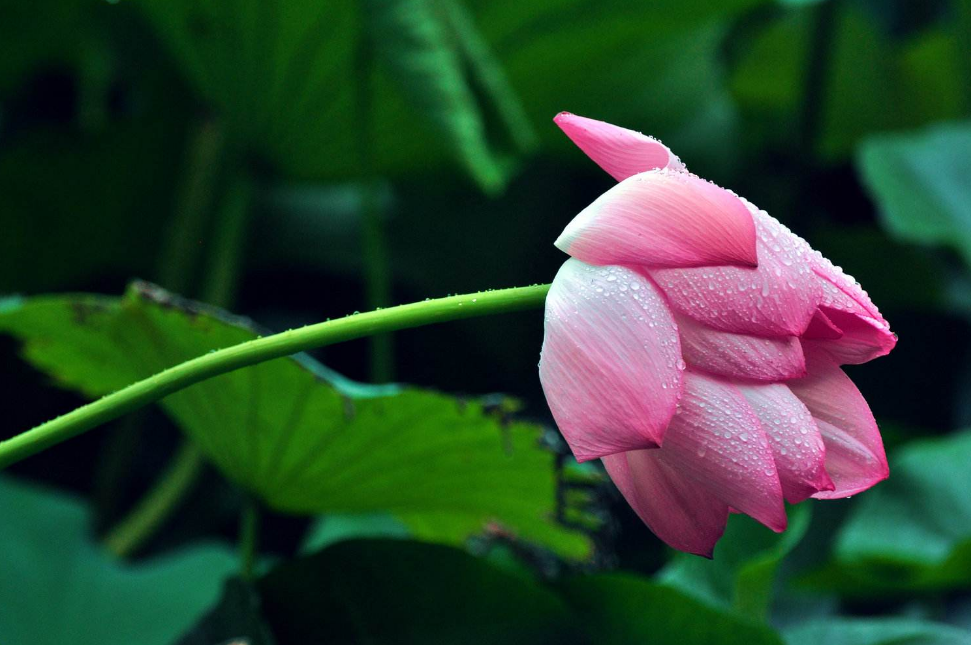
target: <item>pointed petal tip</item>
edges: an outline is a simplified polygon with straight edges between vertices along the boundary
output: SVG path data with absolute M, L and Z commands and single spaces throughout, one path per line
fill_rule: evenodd
M 554 123 L 589 157 L 609 174 L 619 181 L 636 174 L 650 170 L 665 168 L 675 171 L 686 171 L 685 167 L 678 157 L 666 146 L 659 141 L 642 133 L 598 120 L 573 114 L 569 112 L 561 112 L 553 118 Z

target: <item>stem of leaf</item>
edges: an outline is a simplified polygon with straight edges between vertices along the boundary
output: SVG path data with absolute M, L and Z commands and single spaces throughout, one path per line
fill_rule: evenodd
M 201 241 L 209 224 L 218 176 L 227 151 L 223 129 L 216 120 L 207 117 L 193 124 L 187 136 L 185 151 L 173 212 L 161 244 L 153 279 L 167 289 L 191 297 L 199 295 L 190 290 L 202 253 Z M 102 453 L 95 483 L 95 496 L 101 518 L 113 517 L 119 500 L 119 492 L 125 490 L 132 452 L 139 443 L 144 421 L 142 415 L 131 415 L 108 437 Z M 158 509 L 158 501 L 153 490 L 107 533 L 109 541 L 112 535 L 134 535 L 148 526 L 144 514 L 150 509 Z M 173 483 L 164 481 L 167 477 L 178 476 L 183 486 L 190 483 L 173 465 L 155 486 L 165 491 Z M 123 548 L 129 552 L 138 548 L 136 543 Z M 153 527 L 160 524 L 160 519 L 150 521 Z
M 255 565 L 259 547 L 260 512 L 257 501 L 250 497 L 245 504 L 240 519 L 239 547 L 240 561 L 240 576 L 245 580 L 253 580 Z
M 359 168 L 364 180 L 361 189 L 360 213 L 362 221 L 362 239 L 366 306 L 371 310 L 389 305 L 391 299 L 390 267 L 387 234 L 382 216 L 380 195 L 373 179 L 374 174 L 372 121 L 373 117 L 372 100 L 373 80 L 373 42 L 367 28 L 366 5 L 362 4 L 360 20 L 361 24 L 355 65 L 357 78 L 355 97 L 357 117 Z M 370 338 L 369 347 L 370 379 L 376 382 L 388 382 L 394 378 L 393 339 L 389 334 L 378 334 Z
M 807 55 L 808 60 L 804 80 L 798 145 L 800 153 L 806 160 L 812 158 L 817 151 L 819 132 L 824 114 L 827 78 L 831 67 L 833 40 L 836 22 L 836 15 L 839 8 L 839 0 L 827 0 L 812 8 L 814 14 Z
M 369 183 L 362 188 L 362 208 L 366 298 L 368 308 L 379 308 L 387 305 L 391 298 L 391 288 L 387 238 L 384 221 L 381 216 L 380 197 L 376 186 Z M 393 337 L 389 334 L 378 334 L 370 338 L 370 379 L 375 382 L 388 382 L 394 379 L 393 358 Z
M 404 329 L 463 319 L 543 307 L 549 284 L 524 287 L 502 289 L 421 301 L 319 323 L 246 342 L 204 355 L 174 366 L 0 443 L 0 470 L 45 449 L 204 380 L 266 361 L 329 345 Z
M 971 0 L 956 0 L 954 7 L 958 17 L 955 23 L 957 47 L 957 51 L 966 53 L 971 51 Z M 959 55 L 958 60 L 961 67 L 964 93 L 964 116 L 971 116 L 971 56 L 965 55 Z
M 189 441 L 185 441 L 163 475 L 125 518 L 109 531 L 104 540 L 104 545 L 109 551 L 122 558 L 131 556 L 154 533 L 177 506 L 196 480 L 204 462 L 201 452 L 195 444 Z
M 165 471 L 144 497 L 139 500 L 131 511 L 109 531 L 104 540 L 106 548 L 120 557 L 128 557 L 135 553 L 161 526 L 174 512 L 197 481 L 206 462 L 199 448 L 189 439 L 184 439 L 179 450 Z M 252 183 L 245 171 L 239 170 L 222 199 L 217 215 L 208 264 L 207 277 L 202 296 L 204 301 L 220 306 L 228 306 L 235 297 L 242 254 L 251 207 Z

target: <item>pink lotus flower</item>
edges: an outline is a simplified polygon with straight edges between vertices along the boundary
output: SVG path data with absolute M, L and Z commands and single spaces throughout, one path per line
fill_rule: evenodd
M 777 532 L 786 529 L 785 502 L 846 497 L 866 489 L 889 476 L 880 433 L 864 398 L 839 366 L 865 362 L 888 353 L 897 340 L 861 286 L 776 220 L 737 195 L 689 173 L 675 155 L 658 140 L 606 123 L 563 113 L 554 120 L 582 150 L 619 182 L 570 221 L 555 245 L 571 256 L 557 273 L 547 299 L 540 377 L 552 414 L 578 461 L 600 458 L 627 501 L 654 533 L 674 548 L 710 557 L 732 511 L 747 514 Z

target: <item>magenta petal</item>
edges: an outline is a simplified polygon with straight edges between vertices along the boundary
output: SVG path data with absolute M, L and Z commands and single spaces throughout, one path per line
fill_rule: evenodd
M 764 212 L 750 205 L 757 232 L 758 267 L 750 268 L 729 266 L 651 270 L 650 274 L 665 293 L 676 310 L 710 327 L 731 332 L 767 336 L 799 336 L 806 330 L 816 310 L 821 286 L 810 266 L 810 256 L 814 253 L 806 242 Z
M 801 337 L 807 340 L 837 340 L 843 336 L 843 332 L 822 310 L 817 308 L 809 325 Z
M 820 491 L 832 491 L 836 487 L 825 470 L 825 449 L 823 440 L 810 412 L 784 383 L 760 385 L 738 385 L 741 391 L 759 418 L 772 450 L 785 498 L 789 503 L 797 503 Z
M 659 446 L 681 393 L 683 367 L 676 325 L 663 297 L 650 280 L 636 272 L 622 267 L 595 267 L 569 258 L 557 273 L 546 300 L 545 334 L 539 369 L 541 382 L 554 419 L 578 460 L 583 461 L 628 450 Z
M 787 383 L 792 392 L 804 403 L 812 415 L 820 432 L 826 447 L 825 468 L 837 487 L 834 491 L 814 493 L 813 497 L 824 499 L 842 498 L 867 489 L 887 477 L 889 470 L 880 433 L 867 403 L 856 387 L 830 356 L 820 351 L 806 351 L 808 376 Z
M 813 339 L 807 334 L 803 337 L 814 346 L 826 352 L 839 364 L 861 364 L 889 353 L 896 346 L 897 338 L 884 323 L 869 317 L 823 307 L 826 317 L 842 331 L 840 337 L 835 339 Z
M 782 491 L 772 451 L 759 419 L 738 388 L 731 383 L 688 370 L 684 376 L 684 391 L 679 407 L 667 430 L 663 447 L 657 451 L 658 458 L 687 478 L 694 480 L 728 505 L 750 516 L 776 531 L 784 530 L 786 522 Z
M 666 168 L 681 171 L 685 170 L 684 165 L 665 145 L 653 138 L 634 131 L 601 121 L 579 116 L 566 112 L 561 112 L 553 120 L 573 142 L 594 161 L 618 181 L 639 173 L 651 170 Z
M 684 477 L 658 457 L 659 450 L 641 450 L 607 456 L 602 459 L 608 473 L 634 511 L 657 536 L 673 548 L 711 558 L 714 546 L 723 533 L 727 522 L 728 510 L 726 504 L 708 492 L 706 488 Z
M 575 258 L 591 264 L 602 265 L 620 264 L 659 267 L 694 267 L 712 265 L 733 265 L 754 266 L 757 262 L 755 232 L 751 214 L 741 200 L 732 193 L 691 174 L 662 170 L 642 173 L 629 178 L 607 191 L 572 220 L 555 243 L 558 248 Z
M 682 352 L 686 363 L 707 372 L 732 378 L 749 380 L 773 382 L 801 377 L 806 373 L 802 347 L 798 338 L 791 336 L 769 338 L 721 331 L 706 326 L 686 316 L 675 314 L 681 338 Z

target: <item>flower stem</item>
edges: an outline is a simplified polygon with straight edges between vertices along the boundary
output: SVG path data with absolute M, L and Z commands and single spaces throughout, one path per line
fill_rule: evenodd
M 455 320 L 537 308 L 543 305 L 549 284 L 502 289 L 421 301 L 319 323 L 242 343 L 203 355 L 172 367 L 0 443 L 0 470 L 45 449 L 204 380 L 242 368 L 307 350 L 382 333 Z
M 104 546 L 118 557 L 127 558 L 137 552 L 162 526 L 192 490 L 199 478 L 206 462 L 199 448 L 188 438 L 184 438 L 178 451 L 161 476 L 127 514 L 105 534 Z M 202 297 L 203 301 L 222 307 L 231 306 L 238 285 L 253 193 L 252 180 L 244 170 L 237 170 L 236 175 L 223 197 L 221 206 L 217 209 L 215 227 Z

